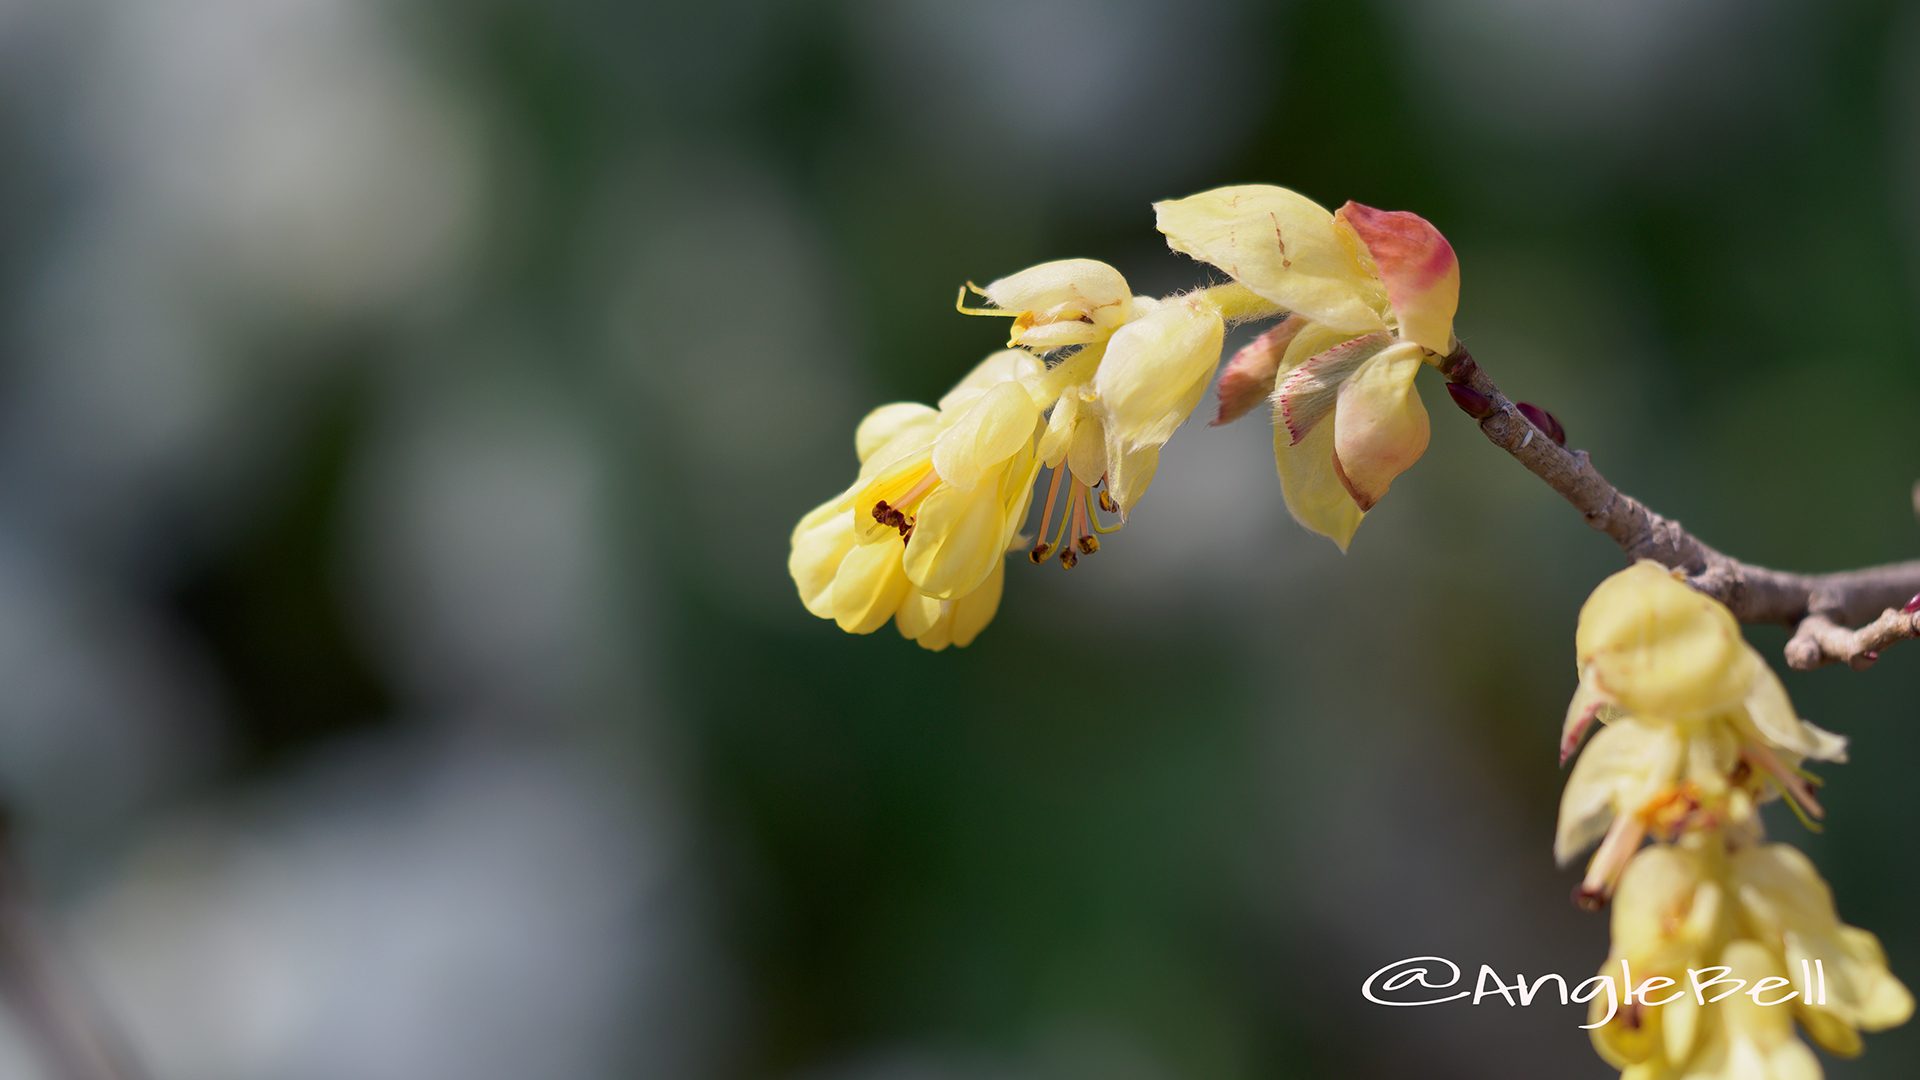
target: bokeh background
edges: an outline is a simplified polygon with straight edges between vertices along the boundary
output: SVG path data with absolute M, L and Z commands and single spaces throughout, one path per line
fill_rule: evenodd
M 1072 574 L 1015 564 L 1000 617 L 972 649 L 928 656 L 888 631 L 852 639 L 802 611 L 783 566 L 791 523 L 851 477 L 853 423 L 877 402 L 932 398 L 996 342 L 997 325 L 952 313 L 953 288 L 1064 255 L 1106 258 L 1149 293 L 1204 279 L 1157 241 L 1148 203 L 1223 183 L 1260 181 L 1427 214 L 1463 256 L 1462 334 L 1513 395 L 1546 404 L 1619 483 L 1748 559 L 1815 570 L 1914 556 L 1920 333 L 1920 9 L 1889 2 L 1478 0 L 1049 0 L 631 3 L 578 0 L 0 0 L 0 782 L 37 929 L 73 999 L 97 1004 L 153 1077 L 169 1080 L 478 1080 L 747 1077 L 847 1080 L 1612 1076 L 1587 1047 L 1578 1007 L 1382 1009 L 1360 999 L 1366 974 L 1405 955 L 1583 976 L 1605 955 L 1605 920 L 1575 912 L 1549 853 L 1576 608 L 1619 555 L 1425 387 L 1435 444 L 1342 555 L 1287 520 L 1262 423 L 1180 432 L 1136 520 Z M 1920 649 L 1871 670 L 1790 676 L 1802 712 L 1855 739 L 1855 762 L 1831 772 L 1827 835 L 1776 822 L 1834 881 L 1843 915 L 1880 933 L 1897 972 L 1920 981 L 1913 763 L 1920 758 Z M 1831 1076 L 1910 1077 L 1920 1068 L 1920 1026 L 1910 1024 Z M 50 1078 L 20 995 L 0 1027 L 0 1076 Z M 1752 632 L 1776 661 L 1784 631 Z

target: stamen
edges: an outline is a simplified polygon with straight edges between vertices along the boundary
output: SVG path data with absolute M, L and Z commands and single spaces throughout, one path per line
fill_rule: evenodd
M 1809 814 L 1816 819 L 1824 817 L 1824 810 L 1812 793 L 1812 783 L 1787 766 L 1768 748 L 1755 743 L 1750 743 L 1742 747 L 1742 757 L 1768 776 L 1777 784 L 1802 821 L 1818 832 L 1806 819 Z
M 1094 513 L 1090 503 L 1088 513 L 1092 528 L 1097 534 L 1104 535 L 1119 531 L 1125 524 L 1124 518 L 1109 526 L 1102 523 L 1098 514 Z M 1099 494 L 1098 505 L 1109 513 L 1119 513 L 1118 503 L 1103 489 Z
M 1070 492 L 1067 509 L 1062 515 L 1059 529 L 1048 546 L 1050 550 L 1060 548 L 1065 544 L 1068 528 L 1078 493 L 1077 487 Z M 1061 556 L 1064 565 L 1070 569 L 1077 558 L 1069 558 L 1073 554 L 1070 548 L 1062 551 Z
M 1078 556 L 1073 547 L 1066 545 L 1069 525 L 1080 516 L 1081 509 L 1080 499 L 1085 486 L 1077 483 L 1071 486 L 1066 510 L 1063 514 L 1059 531 L 1054 542 L 1056 547 L 1061 547 L 1060 560 L 1063 568 L 1071 569 L 1077 564 Z
M 1091 554 L 1097 551 L 1098 545 L 1087 526 L 1087 508 L 1091 500 L 1089 492 L 1085 484 L 1077 484 L 1072 500 L 1073 530 L 1076 542 L 1082 553 Z
M 936 471 L 929 468 L 924 475 L 895 502 L 882 499 L 876 502 L 871 512 L 873 518 L 880 524 L 897 529 L 903 540 L 910 538 L 914 522 L 914 509 L 919 501 L 941 481 Z
M 1047 543 L 1046 539 L 1063 473 L 1067 471 L 1064 461 L 1060 467 L 1053 469 L 1044 505 L 1042 518 L 1036 534 L 1036 542 L 1029 554 L 1030 560 L 1036 565 L 1043 562 L 1055 545 Z

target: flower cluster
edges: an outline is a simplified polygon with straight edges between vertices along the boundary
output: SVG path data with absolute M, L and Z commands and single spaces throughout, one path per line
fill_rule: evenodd
M 976 290 L 993 306 L 961 311 L 1012 319 L 1009 347 L 988 357 L 933 407 L 904 402 L 881 406 L 861 422 L 855 441 L 861 469 L 853 485 L 802 518 L 792 537 L 789 568 L 808 610 L 852 633 L 870 633 L 892 620 L 903 635 L 932 650 L 969 644 L 996 612 L 1004 583 L 1004 555 L 1019 546 L 1039 472 L 1052 473 L 1029 556 L 1036 564 L 1055 556 L 1068 569 L 1100 547 L 1098 537 L 1118 529 L 1152 483 L 1161 449 L 1199 403 L 1219 359 L 1228 319 L 1274 314 L 1264 300 L 1230 290 L 1209 290 L 1158 299 L 1133 295 L 1117 269 L 1093 260 L 1068 260 L 1039 265 Z
M 1455 348 L 1453 325 L 1461 282 L 1453 247 L 1418 214 L 1376 210 L 1350 201 L 1335 213 L 1288 189 L 1248 184 L 1156 204 L 1158 224 L 1173 248 L 1209 263 L 1291 315 L 1236 354 L 1221 379 L 1219 423 L 1231 421 L 1269 397 L 1273 403 L 1276 464 L 1288 508 L 1299 523 L 1346 548 L 1364 516 L 1428 447 L 1429 417 L 1414 389 L 1414 377 L 1424 365 L 1436 365 Z
M 1912 997 L 1890 973 L 1874 935 L 1839 922 L 1829 890 L 1805 855 L 1786 845 L 1764 843 L 1758 805 L 1781 796 L 1807 819 L 1822 816 L 1803 762 L 1844 760 L 1844 740 L 1798 718 L 1777 678 L 1744 639 L 1729 611 L 1653 562 L 1642 562 L 1603 581 L 1582 609 L 1576 640 L 1580 682 L 1563 733 L 1562 760 L 1577 750 L 1586 731 L 1599 724 L 1569 778 L 1560 809 L 1555 854 L 1563 864 L 1599 840 L 1576 899 L 1590 909 L 1612 902 L 1612 952 L 1602 972 L 1684 981 L 1687 971 L 1722 967 L 1735 979 L 1781 986 L 1819 968 L 1822 993 L 1781 996 L 1774 1005 L 1732 994 L 1703 1008 L 1682 994 L 1633 1002 L 1592 1034 L 1599 1053 L 1631 1080 L 1804 1080 L 1821 1075 L 1815 1057 L 1793 1034 L 1796 1020 L 1817 1043 L 1838 1054 L 1859 1053 L 1860 1033 L 1899 1025 L 1912 1014 Z
M 1428 418 L 1413 388 L 1414 375 L 1451 351 L 1460 277 L 1451 246 L 1420 217 L 1348 203 L 1336 214 L 1285 188 L 1243 185 L 1156 205 L 1159 227 L 1175 250 L 1210 262 L 1234 281 L 1162 298 L 1135 295 L 1118 269 L 1087 258 L 1051 262 L 961 292 L 960 312 L 1011 319 L 1007 348 L 990 356 L 934 407 L 896 402 L 871 412 L 855 433 L 860 470 L 852 486 L 805 516 L 793 532 L 789 568 L 807 610 L 853 633 L 868 633 L 893 620 L 903 635 L 935 650 L 971 642 L 999 607 L 1006 553 L 1024 545 L 1035 564 L 1055 558 L 1070 569 L 1130 516 L 1156 474 L 1162 449 L 1199 404 L 1218 365 L 1228 324 L 1257 319 L 1279 321 L 1238 352 L 1221 379 L 1219 424 L 1270 398 L 1274 403 L 1276 460 L 1286 503 L 1297 520 L 1346 547 L 1363 516 L 1428 445 Z M 1040 472 L 1050 473 L 1031 543 L 1020 535 Z M 988 306 L 965 306 L 969 290 Z

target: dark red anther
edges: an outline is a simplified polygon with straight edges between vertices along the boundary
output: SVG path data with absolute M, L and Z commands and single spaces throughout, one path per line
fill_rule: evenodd
M 1456 405 L 1463 411 L 1475 419 L 1484 419 L 1493 413 L 1493 403 L 1491 398 L 1461 383 L 1448 382 L 1445 387 Z
M 1564 429 L 1557 419 L 1548 411 L 1531 403 L 1521 402 L 1516 403 L 1516 407 L 1526 419 L 1550 438 L 1558 445 L 1565 447 L 1567 437 Z

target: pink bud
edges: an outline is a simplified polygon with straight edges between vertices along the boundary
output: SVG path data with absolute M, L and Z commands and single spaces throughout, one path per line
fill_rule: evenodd
M 1920 594 L 1916 594 L 1902 609 L 1902 613 L 1909 614 L 1920 613 Z
M 1463 411 L 1475 419 L 1484 419 L 1493 412 L 1493 404 L 1491 398 L 1461 383 L 1447 382 L 1446 388 L 1453 401 Z
M 1550 412 L 1529 402 L 1516 403 L 1516 407 L 1526 419 L 1550 438 L 1558 445 L 1565 446 L 1567 437 L 1564 428 Z

